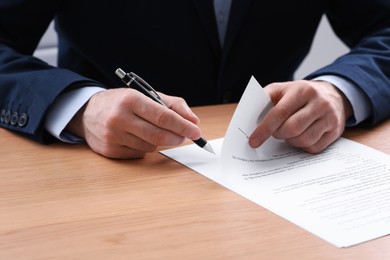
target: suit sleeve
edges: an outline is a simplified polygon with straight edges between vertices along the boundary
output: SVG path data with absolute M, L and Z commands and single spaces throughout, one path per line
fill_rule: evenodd
M 390 117 L 390 1 L 386 0 L 374 0 L 370 1 L 360 0 L 336 0 L 331 2 L 327 11 L 327 16 L 335 32 L 346 45 L 350 48 L 350 52 L 338 58 L 332 63 L 308 76 L 309 79 L 323 75 L 336 75 L 346 79 L 356 84 L 369 99 L 372 112 L 368 119 L 363 124 L 373 125 L 389 117 Z
M 0 121 L 0 126 L 41 142 L 50 142 L 54 140 L 44 129 L 44 121 L 50 107 L 61 94 L 72 89 L 87 86 L 102 86 L 96 82 L 68 70 L 54 67 L 32 56 L 33 52 L 52 19 L 61 1 L 53 0 L 1 0 L 0 5 L 0 109 L 1 114 Z

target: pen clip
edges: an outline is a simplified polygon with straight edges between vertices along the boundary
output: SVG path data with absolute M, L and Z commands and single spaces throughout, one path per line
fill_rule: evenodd
M 129 73 L 129 74 L 132 81 L 139 83 L 142 87 L 143 87 L 152 95 L 159 100 L 161 100 L 161 98 L 151 85 L 149 84 L 139 76 L 136 74 L 132 72 Z
M 163 102 L 161 98 L 155 90 L 144 80 L 139 76 L 136 74 L 132 72 L 128 73 L 124 72 L 122 69 L 118 68 L 115 73 L 116 73 L 119 78 L 128 86 L 134 88 L 153 99 L 155 101 L 166 107 L 167 107 Z

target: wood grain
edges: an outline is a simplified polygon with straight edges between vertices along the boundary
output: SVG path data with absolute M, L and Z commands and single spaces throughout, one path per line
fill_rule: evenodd
M 97 155 L 84 145 L 57 144 L 46 146 L 38 144 L 0 128 L 0 259 L 355 259 L 390 259 L 390 237 L 388 236 L 345 249 L 339 249 L 291 223 L 158 153 L 149 154 L 142 160 L 113 160 Z M 204 136 L 208 139 L 223 137 L 236 105 L 222 105 L 193 108 L 201 119 L 201 126 Z M 390 120 L 372 129 L 359 129 L 347 130 L 344 136 L 390 154 Z

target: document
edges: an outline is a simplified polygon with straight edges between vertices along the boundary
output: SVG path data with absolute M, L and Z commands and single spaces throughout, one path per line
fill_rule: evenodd
M 347 247 L 390 234 L 390 156 L 371 148 L 353 141 L 341 138 L 320 154 L 312 155 L 290 146 L 281 140 L 270 138 L 261 147 L 254 149 L 248 145 L 248 137 L 259 123 L 272 105 L 266 93 L 252 76 L 232 118 L 224 138 L 209 141 L 217 155 L 206 153 L 194 144 L 161 151 L 161 153 L 186 166 L 267 209 L 338 247 Z

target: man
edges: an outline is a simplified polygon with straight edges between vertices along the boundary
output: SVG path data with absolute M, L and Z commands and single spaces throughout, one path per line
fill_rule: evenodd
M 197 126 L 198 120 L 187 105 L 194 106 L 238 101 L 252 74 L 265 88 L 275 106 L 251 136 L 249 142 L 252 147 L 258 147 L 271 135 L 311 153 L 320 152 L 341 135 L 346 125 L 375 124 L 390 116 L 390 4 L 389 0 L 277 1 L 237 0 L 228 1 L 192 0 L 157 1 L 93 0 L 3 0 L 0 4 L 0 92 L 1 126 L 42 142 L 50 142 L 54 138 L 71 142 L 81 138 L 97 153 L 114 158 L 137 158 L 155 150 L 160 145 L 178 145 L 186 138 L 196 140 L 201 134 Z M 306 80 L 292 81 L 293 73 L 308 52 L 318 24 L 323 14 L 327 15 L 337 35 L 351 48 L 351 52 L 341 57 L 331 64 L 307 76 Z M 54 17 L 59 38 L 59 67 L 53 67 L 31 56 L 40 38 Z M 137 73 L 162 93 L 163 101 L 172 109 L 165 108 L 134 90 L 123 88 L 114 72 L 117 67 Z

